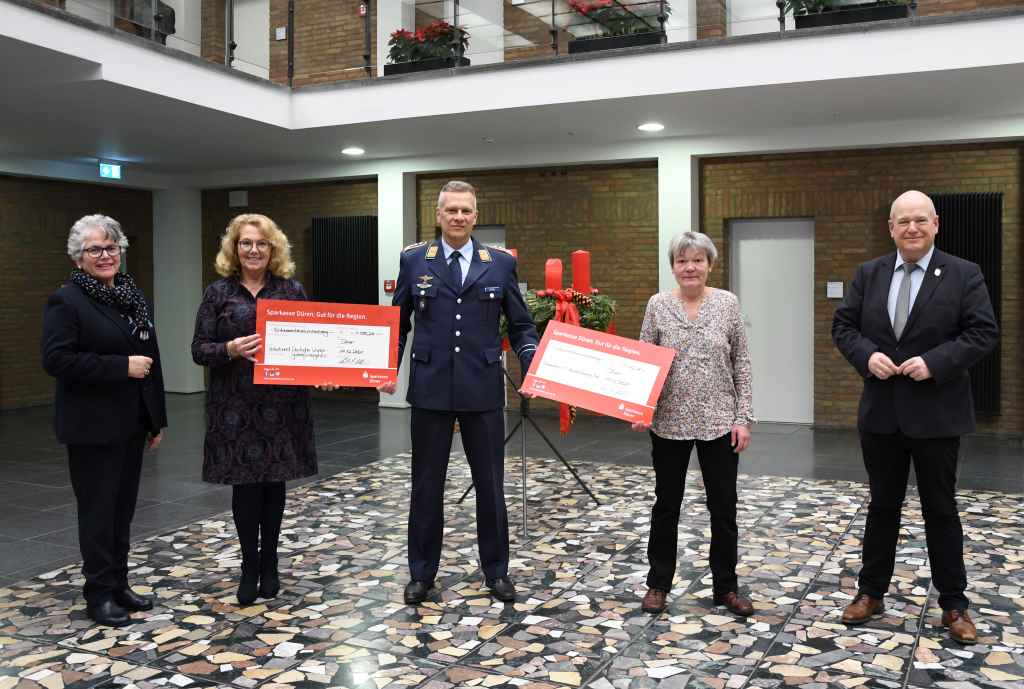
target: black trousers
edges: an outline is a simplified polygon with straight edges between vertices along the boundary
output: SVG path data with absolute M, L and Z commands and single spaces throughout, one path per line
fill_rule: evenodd
M 411 422 L 412 448 L 412 487 L 408 527 L 409 552 L 408 556 L 411 580 L 432 582 L 439 568 L 442 545 L 444 489 L 455 420 L 459 421 L 463 445 L 467 455 L 475 488 L 479 555 L 485 578 L 488 582 L 507 575 L 509 558 L 508 519 L 504 495 L 504 424 L 501 410 L 477 412 L 454 412 L 429 410 L 413 407 Z
M 678 526 L 690 454 L 695 444 L 705 488 L 711 524 L 710 564 L 713 577 L 713 591 L 716 598 L 737 589 L 738 530 L 736 521 L 738 456 L 733 450 L 729 433 L 711 441 L 664 439 L 651 432 L 653 463 L 656 481 L 656 500 L 652 510 L 651 529 L 648 547 L 650 569 L 647 579 L 648 587 L 670 591 L 676 567 Z
M 83 563 L 82 571 L 85 578 L 83 593 L 88 604 L 95 605 L 111 597 L 114 591 L 127 587 L 128 559 L 130 548 L 130 529 L 136 506 L 143 455 L 147 433 L 140 429 L 121 444 L 100 446 L 68 445 L 70 476 L 77 502 L 79 539 Z
M 880 599 L 887 593 L 895 567 L 895 555 L 901 522 L 901 512 L 906 493 L 910 462 L 914 463 L 925 526 L 927 546 L 933 581 L 938 592 L 941 609 L 967 610 L 969 603 L 964 594 L 967 584 L 963 552 L 963 534 L 955 497 L 956 476 L 960 437 L 922 439 L 910 438 L 900 433 L 890 435 L 860 432 L 862 451 L 870 487 L 870 499 L 863 542 L 862 567 L 859 578 L 859 591 Z

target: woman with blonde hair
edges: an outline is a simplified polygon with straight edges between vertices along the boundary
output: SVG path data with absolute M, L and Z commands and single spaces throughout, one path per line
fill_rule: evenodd
M 295 267 L 287 237 L 269 217 L 257 214 L 245 214 L 235 217 L 226 228 L 216 260 L 216 271 L 223 277 L 207 287 L 197 314 L 192 350 L 194 362 L 210 368 L 203 473 L 203 481 L 233 485 L 232 510 L 241 546 L 241 575 L 237 595 L 240 604 L 249 605 L 259 596 L 272 599 L 279 593 L 278 544 L 285 503 L 285 482 L 316 474 L 317 466 L 308 387 L 253 385 L 253 365 L 262 343 L 256 331 L 256 299 L 307 300 L 304 288 L 292 277 Z

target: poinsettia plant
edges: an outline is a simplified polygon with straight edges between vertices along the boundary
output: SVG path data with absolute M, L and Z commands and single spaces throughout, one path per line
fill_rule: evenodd
M 600 32 L 596 35 L 581 38 L 600 38 L 652 32 L 658 30 L 649 20 L 657 21 L 655 17 L 643 17 L 635 13 L 617 0 L 595 0 L 591 3 L 584 0 L 569 0 L 569 7 L 578 14 L 591 20 L 600 27 Z M 671 13 L 670 3 L 666 2 L 662 5 L 665 18 Z
M 469 33 L 464 29 L 441 20 L 437 20 L 412 32 L 401 28 L 392 33 L 388 43 L 389 49 L 388 56 L 389 62 L 393 64 L 431 59 L 443 59 L 460 57 L 468 47 Z

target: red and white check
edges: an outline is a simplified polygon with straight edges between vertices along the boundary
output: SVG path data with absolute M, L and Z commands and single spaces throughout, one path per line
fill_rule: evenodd
M 676 350 L 551 320 L 547 326 L 522 388 L 525 392 L 632 422 L 650 423 Z
M 254 368 L 254 383 L 273 385 L 328 385 L 352 387 L 374 387 L 397 380 L 397 352 L 399 307 L 302 301 L 259 299 L 257 303 L 257 333 L 261 336 L 263 345 Z

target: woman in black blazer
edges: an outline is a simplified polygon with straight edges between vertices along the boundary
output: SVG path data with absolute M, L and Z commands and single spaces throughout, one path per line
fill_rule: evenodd
M 67 446 L 71 481 L 77 500 L 80 548 L 83 556 L 84 592 L 89 616 L 98 623 L 116 627 L 130 624 L 130 612 L 152 609 L 152 601 L 133 592 L 128 583 L 127 559 L 130 547 L 130 527 L 135 509 L 144 447 L 154 449 L 160 444 L 166 421 L 163 383 L 156 336 L 146 298 L 130 276 L 119 272 L 122 254 L 129 244 L 117 221 L 102 215 L 90 215 L 75 222 L 68 237 L 68 254 L 76 266 L 68 282 L 50 296 L 44 312 L 42 355 L 44 369 L 57 379 L 55 398 L 55 423 L 58 440 Z

